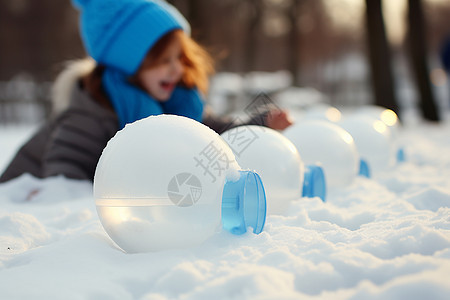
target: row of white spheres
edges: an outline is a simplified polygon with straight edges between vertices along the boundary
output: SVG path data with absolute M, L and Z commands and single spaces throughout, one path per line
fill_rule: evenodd
M 109 142 L 99 162 L 94 181 L 94 194 L 100 219 L 107 232 L 120 247 L 128 252 L 141 252 L 183 247 L 200 243 L 213 234 L 220 223 L 220 194 L 226 176 L 237 173 L 241 168 L 256 170 L 262 178 L 267 198 L 267 210 L 269 214 L 283 213 L 291 201 L 301 198 L 305 181 L 305 166 L 319 164 L 324 170 L 327 186 L 336 187 L 350 184 L 359 171 L 361 154 L 374 168 L 391 161 L 390 137 L 386 125 L 380 125 L 372 118 L 356 117 L 341 123 L 348 131 L 337 125 L 325 120 L 305 120 L 291 126 L 281 134 L 271 129 L 257 126 L 244 126 L 235 128 L 222 134 L 222 139 L 207 127 L 189 119 L 173 116 L 158 116 L 129 125 Z M 167 182 L 172 182 L 174 174 L 178 178 L 188 172 L 195 177 L 202 178 L 207 175 L 202 168 L 193 168 L 192 159 L 213 142 L 227 157 L 227 172 L 221 173 L 218 180 L 201 188 L 201 194 L 193 196 L 199 205 L 189 206 L 182 211 L 174 205 L 167 205 Z M 369 141 L 380 145 L 364 146 Z M 334 115 L 340 112 L 333 108 Z M 325 181 L 321 188 L 325 189 Z M 142 136 L 148 136 L 143 141 Z
M 342 120 L 340 110 L 327 105 L 321 105 L 313 108 L 306 113 L 304 119 L 285 130 L 283 134 L 265 127 L 255 126 L 245 126 L 237 127 L 227 131 L 221 135 L 233 151 L 239 164 L 243 168 L 255 170 L 261 177 L 265 187 L 267 199 L 268 214 L 279 214 L 284 212 L 291 201 L 301 198 L 303 186 L 305 182 L 305 166 L 321 166 L 325 174 L 326 187 L 333 189 L 349 185 L 361 171 L 361 167 L 365 166 L 372 173 L 378 173 L 392 165 L 393 157 L 390 131 L 387 125 L 379 119 L 375 118 L 379 112 L 380 116 L 385 114 L 385 110 L 378 107 L 367 108 Z
M 399 124 L 397 115 L 391 110 L 376 106 L 365 106 L 353 112 L 343 116 L 337 108 L 322 104 L 306 111 L 298 123 L 287 129 L 284 134 L 293 141 L 298 148 L 305 162 L 322 161 L 327 180 L 330 187 L 336 187 L 345 185 L 351 182 L 358 174 L 362 165 L 367 166 L 371 174 L 375 176 L 393 166 L 398 145 L 396 144 L 398 136 Z M 348 153 L 344 157 L 342 153 Z
M 326 184 L 323 172 L 321 168 L 313 165 L 305 165 L 295 145 L 287 138 L 277 131 L 266 127 L 251 125 L 234 127 L 221 135 L 233 151 L 237 161 L 242 168 L 254 170 L 258 173 L 264 184 L 266 195 L 268 214 L 283 214 L 287 209 L 291 201 L 300 199 L 302 196 L 311 197 L 318 197 L 325 202 L 326 194 Z
M 198 244 L 210 237 L 220 225 L 220 215 L 224 184 L 229 179 L 237 179 L 239 170 L 246 169 L 256 170 L 262 178 L 264 185 L 268 214 L 283 213 L 291 201 L 302 197 L 305 180 L 305 167 L 295 146 L 278 131 L 259 126 L 243 126 L 234 128 L 222 134 L 222 138 L 204 125 L 187 118 L 167 115 L 149 117 L 128 125 L 111 139 L 104 150 L 97 167 L 94 180 L 94 194 L 99 217 L 104 228 L 117 245 L 127 252 L 143 252 L 186 247 Z M 323 173 L 308 172 L 310 193 L 315 193 L 324 199 L 325 182 L 323 182 Z M 204 168 L 208 162 L 206 158 L 218 154 L 225 157 L 219 157 L 226 165 L 226 170 L 217 173 L 215 178 L 209 178 L 208 170 Z M 245 218 L 252 219 L 248 211 L 254 204 L 245 202 Z M 265 217 L 265 202 L 264 210 L 259 217 Z M 256 224 L 262 225 L 264 221 L 259 220 Z M 243 191 L 246 195 L 252 191 Z M 198 157 L 203 152 L 205 157 Z M 314 183 L 318 183 L 315 187 L 311 189 Z M 212 154 L 213 147 L 217 152 Z M 181 190 L 183 186 L 189 190 Z

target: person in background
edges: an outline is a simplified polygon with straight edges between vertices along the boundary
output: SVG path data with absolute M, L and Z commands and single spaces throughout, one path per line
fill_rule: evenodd
M 208 89 L 208 78 L 213 72 L 213 62 L 209 54 L 189 36 L 189 25 L 182 15 L 172 6 L 163 1 L 135 0 L 97 0 L 83 1 L 79 0 L 72 3 L 80 10 L 81 35 L 86 50 L 90 57 L 71 63 L 56 79 L 53 90 L 54 115 L 18 152 L 0 178 L 1 183 L 27 173 L 39 178 L 60 175 L 70 178 L 93 181 L 96 165 L 107 142 L 127 124 L 151 115 L 172 114 L 188 117 L 203 123 L 219 133 L 236 126 L 244 125 L 230 119 L 216 117 L 205 105 L 203 99 Z M 291 122 L 286 112 L 278 110 L 270 110 L 252 118 L 244 124 L 262 125 L 281 130 L 289 126 Z

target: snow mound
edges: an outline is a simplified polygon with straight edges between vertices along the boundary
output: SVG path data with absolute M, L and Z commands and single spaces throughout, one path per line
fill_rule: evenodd
M 350 185 L 335 190 L 328 195 L 326 204 L 318 198 L 301 198 L 291 202 L 285 214 L 268 216 L 264 231 L 258 235 L 249 232 L 239 237 L 222 230 L 198 246 L 186 249 L 127 255 L 112 242 L 101 226 L 95 207 L 91 184 L 57 177 L 43 180 L 26 175 L 0 185 L 0 293 L 2 299 L 149 299 L 153 300 L 172 299 L 450 299 L 450 253 L 450 145 L 448 125 L 434 126 L 423 124 L 419 126 L 403 128 L 398 136 L 407 151 L 407 161 L 396 165 L 374 179 L 358 177 Z M 7 136 L 0 128 L 0 137 L 9 145 Z

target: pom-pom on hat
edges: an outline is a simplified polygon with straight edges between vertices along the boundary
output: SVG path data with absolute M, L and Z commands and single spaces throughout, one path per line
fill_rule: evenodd
M 158 0 L 72 0 L 74 6 L 81 10 L 80 25 L 81 36 L 86 50 L 98 63 L 121 70 L 127 75 L 131 75 L 136 72 L 147 53 L 158 40 L 167 33 L 176 29 L 184 29 L 189 34 L 189 26 L 187 22 L 178 10 L 166 2 Z

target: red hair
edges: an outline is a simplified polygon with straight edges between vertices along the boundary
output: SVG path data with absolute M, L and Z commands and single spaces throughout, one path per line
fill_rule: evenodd
M 181 84 L 186 87 L 191 88 L 195 87 L 204 94 L 207 93 L 209 85 L 209 77 L 214 71 L 213 60 L 207 51 L 181 30 L 174 30 L 163 36 L 151 49 L 142 63 L 140 69 L 150 68 L 156 65 L 157 61 L 163 54 L 168 45 L 174 40 L 177 39 L 180 43 L 182 49 L 181 60 L 184 68 L 184 72 L 181 80 Z

